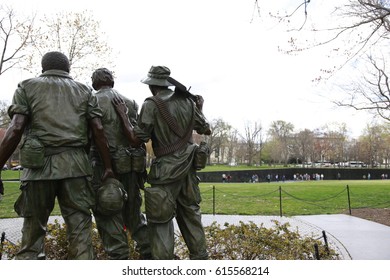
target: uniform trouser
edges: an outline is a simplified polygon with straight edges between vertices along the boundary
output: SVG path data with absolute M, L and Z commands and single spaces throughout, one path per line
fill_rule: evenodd
M 48 219 L 54 207 L 56 196 L 67 228 L 67 239 L 69 243 L 68 250 L 68 259 L 94 259 L 94 255 L 91 232 L 92 228 L 92 221 L 90 209 L 94 202 L 93 193 L 89 181 L 85 177 L 48 181 L 30 181 L 22 185 L 22 193 L 15 204 L 15 209 L 20 216 L 24 217 L 22 232 L 21 248 L 14 259 L 45 259 L 44 244 Z
M 145 215 L 141 211 L 142 202 L 142 198 L 140 190 L 140 187 L 143 187 L 143 183 L 142 174 L 134 172 L 123 174 L 118 175 L 118 179 L 123 184 L 128 195 L 128 199 L 125 204 L 123 211 L 123 216 L 124 222 L 127 228 L 131 234 L 132 239 L 136 242 L 136 249 L 140 254 L 142 258 L 150 258 L 151 251 L 149 237 L 149 233 Z
M 124 229 L 124 225 L 122 216 L 122 212 L 114 215 L 102 215 L 94 211 L 94 215 L 97 228 L 102 241 L 102 244 L 105 252 L 106 252 L 110 259 L 124 260 L 129 258 L 129 247 L 126 233 Z
M 109 215 L 104 215 L 93 209 L 93 213 L 95 218 L 96 226 L 98 230 L 100 238 L 101 238 L 104 251 L 106 252 L 110 259 L 129 259 L 129 247 L 128 242 L 127 235 L 124 229 L 124 221 L 121 212 L 115 214 Z M 101 177 L 103 172 L 103 168 L 101 165 L 97 165 L 93 165 L 94 170 L 94 174 L 92 184 L 96 193 L 101 184 Z
M 190 255 L 190 259 L 208 259 L 205 234 L 201 220 L 200 205 L 200 194 L 198 185 L 198 181 L 194 173 L 192 173 L 185 178 L 176 182 L 164 185 L 152 185 L 151 188 L 159 188 L 168 193 L 175 209 L 171 212 L 176 215 L 176 220 L 179 227 L 180 231 L 189 250 Z M 174 259 L 174 226 L 172 220 L 173 216 L 168 221 L 164 220 L 158 221 L 153 213 L 153 205 L 150 209 L 148 206 L 150 201 L 146 201 L 147 209 L 146 215 L 147 215 L 152 247 L 152 257 L 155 259 Z M 152 204 L 159 208 L 158 198 Z
M 122 183 L 127 193 L 128 198 L 124 206 L 122 213 L 110 216 L 104 216 L 94 211 L 94 215 L 99 233 L 102 239 L 103 246 L 106 253 L 113 259 L 124 259 L 129 257 L 129 247 L 126 233 L 123 229 L 125 225 L 126 228 L 131 234 L 132 239 L 136 242 L 137 250 L 140 254 L 142 258 L 147 258 L 150 254 L 150 247 L 148 231 L 145 216 L 141 213 L 142 198 L 140 192 L 140 185 L 142 179 L 139 174 L 132 172 L 117 175 L 117 179 Z M 100 184 L 100 177 L 102 173 L 102 166 L 97 164 L 94 167 L 94 176 L 93 183 L 96 189 Z

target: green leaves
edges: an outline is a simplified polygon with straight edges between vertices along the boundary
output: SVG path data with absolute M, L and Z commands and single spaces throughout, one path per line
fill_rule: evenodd
M 336 260 L 341 258 L 331 247 L 328 251 L 322 241 L 310 236 L 301 236 L 297 230 L 291 230 L 289 223 L 282 224 L 277 221 L 273 221 L 275 225 L 271 228 L 267 228 L 262 225 L 257 225 L 253 222 L 247 223 L 242 222 L 238 225 L 234 225 L 226 224 L 222 227 L 215 222 L 211 225 L 205 228 L 206 237 L 208 246 L 209 258 L 213 260 L 307 260 L 316 259 L 315 248 L 317 245 L 320 259 Z M 47 259 L 63 260 L 67 259 L 67 251 L 66 228 L 64 224 L 60 224 L 57 220 L 52 224 L 48 224 L 48 233 L 46 239 L 46 249 Z M 188 251 L 184 241 L 181 235 L 176 234 L 175 255 L 181 259 L 189 259 Z M 93 243 L 97 259 L 106 259 L 108 258 L 103 249 L 100 238 L 95 227 L 93 228 Z M 13 245 L 6 241 L 1 252 L 3 256 L 12 259 L 15 255 L 18 249 L 19 245 Z M 129 238 L 130 255 L 130 259 L 139 259 L 139 255 L 135 250 L 135 242 Z
M 305 260 L 316 259 L 314 245 L 318 244 L 320 259 L 339 259 L 338 254 L 331 248 L 328 253 L 324 244 L 319 240 L 313 237 L 301 236 L 297 230 L 293 231 L 288 223 L 282 224 L 277 221 L 273 221 L 275 225 L 271 228 L 267 228 L 262 225 L 257 225 L 253 222 L 247 223 L 240 222 L 240 225 L 234 225 L 226 224 L 222 227 L 215 222 L 210 226 L 205 228 L 206 237 L 208 246 L 209 258 L 216 260 Z M 188 259 L 187 249 L 181 236 L 177 239 L 176 254 L 183 259 Z

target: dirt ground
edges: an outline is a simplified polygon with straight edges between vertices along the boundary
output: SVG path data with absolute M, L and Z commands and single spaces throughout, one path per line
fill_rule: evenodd
M 367 208 L 363 208 L 361 209 L 352 209 L 351 213 L 353 214 L 351 215 L 357 217 L 372 221 L 389 226 L 390 226 L 390 209 L 379 209 Z

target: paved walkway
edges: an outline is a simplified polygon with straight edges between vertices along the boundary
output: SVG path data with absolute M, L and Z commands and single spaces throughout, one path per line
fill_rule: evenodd
M 340 215 L 328 215 L 306 216 L 297 216 L 296 218 L 322 228 L 328 233 L 341 242 L 348 251 L 352 258 L 356 260 L 390 260 L 390 227 L 377 223 L 352 216 L 339 214 Z
M 329 246 L 338 252 L 342 259 L 351 260 L 390 260 L 390 227 L 373 222 L 351 216 L 339 214 L 341 215 L 316 215 L 287 217 L 271 216 L 249 216 L 227 215 L 203 215 L 203 222 L 205 227 L 214 222 L 222 226 L 226 223 L 233 224 L 239 224 L 240 221 L 245 222 L 252 222 L 269 228 L 274 226 L 274 220 L 284 224 L 289 222 L 291 229 L 297 229 L 302 236 L 306 235 L 323 238 L 323 231 L 325 231 Z M 14 243 L 20 240 L 22 224 L 23 220 L 19 218 L 15 219 L 0 219 L 0 233 L 5 232 L 7 239 Z M 62 223 L 63 221 L 61 217 L 54 216 L 50 218 L 49 222 L 54 222 L 55 219 Z

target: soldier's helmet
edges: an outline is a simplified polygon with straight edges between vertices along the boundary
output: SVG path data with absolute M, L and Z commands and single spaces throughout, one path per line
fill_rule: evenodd
M 96 208 L 97 212 L 103 215 L 113 215 L 119 213 L 122 209 L 127 198 L 127 194 L 122 184 L 117 180 L 113 178 L 108 178 L 97 191 L 97 203 Z
M 42 58 L 41 63 L 42 68 L 42 72 L 44 72 L 48 70 L 61 70 L 65 71 L 69 73 L 70 69 L 70 65 L 69 60 L 66 55 L 60 52 L 56 51 L 46 53 Z

